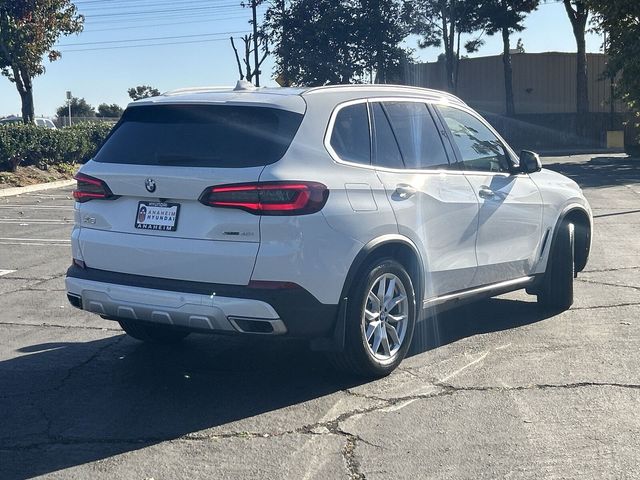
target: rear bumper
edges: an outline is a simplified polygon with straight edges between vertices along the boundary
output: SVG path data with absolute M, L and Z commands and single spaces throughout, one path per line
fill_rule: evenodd
M 322 304 L 312 295 L 302 288 L 270 289 L 251 288 L 244 286 L 216 284 L 140 276 L 73 266 L 67 271 L 66 290 L 72 304 L 88 311 L 113 319 L 120 318 L 166 324 L 201 332 L 238 333 L 256 333 L 287 336 L 299 338 L 323 338 L 331 335 L 336 321 L 337 305 Z

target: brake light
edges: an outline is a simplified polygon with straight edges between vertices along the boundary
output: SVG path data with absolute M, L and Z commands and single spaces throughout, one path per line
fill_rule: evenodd
M 298 181 L 292 182 L 279 181 L 275 182 L 262 182 L 226 185 L 208 187 L 199 198 L 200 203 L 213 207 L 234 208 L 241 209 L 253 214 L 262 215 L 301 215 L 315 213 L 322 209 L 328 198 L 329 191 L 325 185 L 317 182 Z
M 74 178 L 77 182 L 77 187 L 73 191 L 73 196 L 76 201 L 82 203 L 94 199 L 115 199 L 115 197 L 105 182 L 99 179 L 81 173 L 77 173 Z

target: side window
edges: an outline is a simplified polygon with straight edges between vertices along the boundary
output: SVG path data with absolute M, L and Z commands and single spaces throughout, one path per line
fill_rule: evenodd
M 413 169 L 429 169 L 448 168 L 449 164 L 445 149 L 439 132 L 425 103 L 409 102 L 384 102 L 383 107 L 387 114 L 400 149 L 406 168 Z
M 501 172 L 509 172 L 509 161 L 505 150 L 498 138 L 479 120 L 471 114 L 455 108 L 444 106 L 438 107 L 453 137 L 453 140 L 460 152 L 466 170 Z
M 371 153 L 370 150 L 370 139 L 368 113 L 366 103 L 360 103 L 352 105 L 346 106 L 339 111 L 336 117 L 331 135 L 330 144 L 333 149 L 342 161 L 365 164 L 370 164 Z
M 45 121 L 41 119 L 36 119 L 36 125 L 39 126 L 43 127 L 46 126 Z
M 374 129 L 374 143 L 375 149 L 374 164 L 381 167 L 400 169 L 404 168 L 402 157 L 396 140 L 384 110 L 379 102 L 374 102 L 370 104 L 372 109 Z

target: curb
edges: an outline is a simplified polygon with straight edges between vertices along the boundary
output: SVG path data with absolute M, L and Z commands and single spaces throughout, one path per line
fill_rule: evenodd
M 62 181 L 57 181 L 46 183 L 31 185 L 23 187 L 15 187 L 0 189 L 0 197 L 6 197 L 35 192 L 71 186 L 76 184 L 76 180 L 60 180 Z

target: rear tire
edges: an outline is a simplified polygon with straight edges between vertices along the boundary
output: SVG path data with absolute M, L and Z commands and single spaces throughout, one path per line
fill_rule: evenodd
M 330 363 L 339 370 L 365 377 L 382 377 L 391 373 L 405 357 L 411 343 L 416 319 L 415 291 L 410 276 L 401 264 L 391 259 L 380 259 L 372 263 L 363 271 L 359 281 L 352 287 L 349 296 L 345 329 L 345 347 L 343 351 L 327 353 Z
M 558 234 L 548 261 L 547 271 L 544 277 L 541 288 L 537 296 L 538 303 L 543 308 L 550 311 L 561 312 L 569 309 L 573 303 L 573 282 L 575 271 L 575 265 L 574 254 L 575 250 L 574 229 L 574 224 L 567 222 L 563 222 L 559 228 Z
M 126 320 L 117 320 L 121 327 L 128 335 L 138 340 L 151 343 L 162 344 L 174 344 L 178 343 L 188 336 L 189 332 L 173 328 L 169 326 L 152 324 L 143 322 Z

